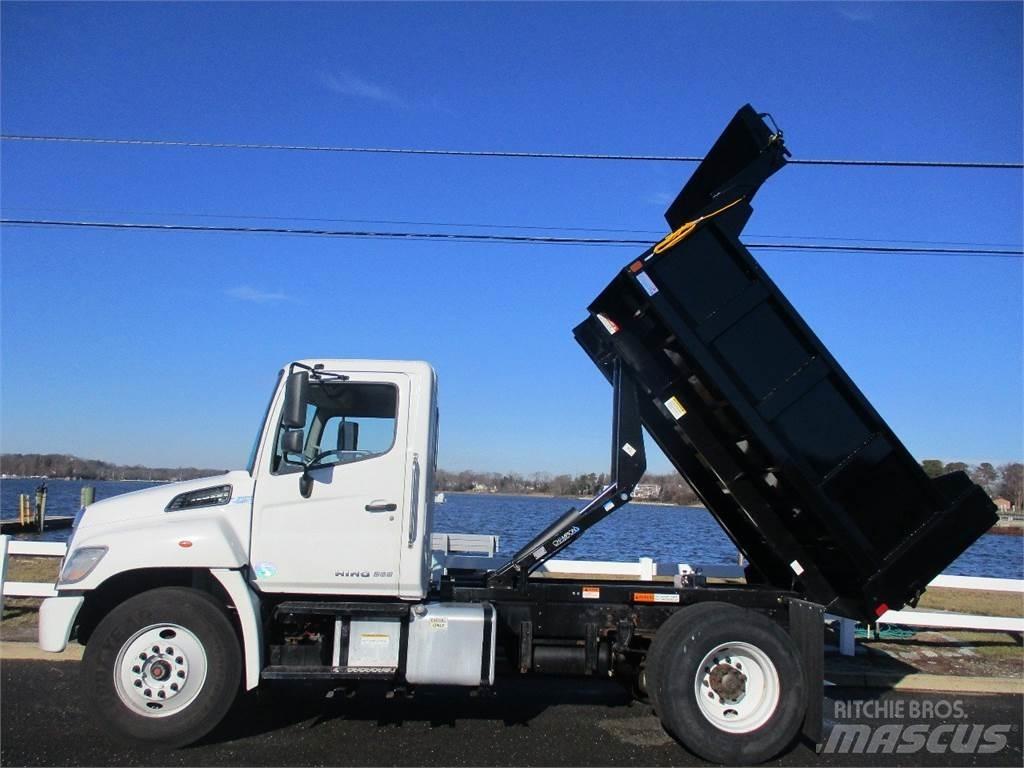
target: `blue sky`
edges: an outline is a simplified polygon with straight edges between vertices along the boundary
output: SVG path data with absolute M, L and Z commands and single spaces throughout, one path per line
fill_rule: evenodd
M 774 113 L 796 157 L 1022 161 L 1022 5 L 1006 3 L 530 4 L 3 4 L 2 15 L 2 129 L 8 133 L 338 145 L 668 154 L 703 153 L 742 103 Z M 606 468 L 611 390 L 570 336 L 589 302 L 636 251 L 618 248 L 424 243 L 219 234 L 73 231 L 3 227 L 0 273 L 0 448 L 6 452 L 58 451 L 114 461 L 161 465 L 240 466 L 280 363 L 304 356 L 427 358 L 440 372 L 442 419 L 441 465 L 449 469 L 579 472 Z M 683 164 L 419 157 L 0 142 L 4 217 L 255 224 L 254 216 L 508 224 L 661 231 L 663 209 L 694 168 Z M 761 262 L 916 457 L 1000 462 L 1022 457 L 1022 263 L 1006 258 L 770 253 Z M 1019 244 L 1023 236 L 1020 171 L 827 168 L 790 165 L 761 189 L 747 238 L 841 238 Z M 664 457 L 654 456 L 651 469 L 668 471 Z

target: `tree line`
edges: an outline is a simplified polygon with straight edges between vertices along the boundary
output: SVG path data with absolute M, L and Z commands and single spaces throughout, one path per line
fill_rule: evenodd
M 0 470 L 3 474 L 23 477 L 44 476 L 50 478 L 66 478 L 88 480 L 144 480 L 163 481 L 191 479 L 218 474 L 224 470 L 188 467 L 182 468 L 152 468 L 139 465 L 121 465 L 93 459 L 87 459 L 65 454 L 33 454 L 5 453 L 0 456 Z
M 122 465 L 65 454 L 33 454 L 5 453 L 0 456 L 0 471 L 7 475 L 94 480 L 146 480 L 161 481 L 190 479 L 217 474 L 223 470 L 191 467 L 154 468 L 137 465 Z M 595 496 L 609 481 L 607 473 L 557 474 L 538 472 L 530 474 L 463 471 L 455 472 L 441 469 L 437 471 L 436 486 L 439 491 L 474 491 L 519 494 L 540 494 L 560 496 Z M 1024 509 L 1024 464 L 1008 463 L 996 466 L 988 461 L 973 465 L 957 461 L 948 463 L 935 459 L 921 461 L 922 468 L 930 478 L 956 471 L 964 471 L 993 498 L 1002 497 L 1011 502 L 1016 510 Z M 648 474 L 640 482 L 653 492 L 645 498 L 651 501 L 684 505 L 699 503 L 699 498 L 679 474 Z
M 610 481 L 606 473 L 587 473 L 575 475 L 540 472 L 531 474 L 437 470 L 436 490 L 458 492 L 472 491 L 517 494 L 540 494 L 560 496 L 594 496 Z M 1024 464 L 1010 463 L 996 466 L 988 462 L 972 465 L 962 462 L 944 462 L 928 458 L 920 464 L 930 478 L 956 471 L 964 471 L 993 498 L 1002 497 L 1010 501 L 1016 510 L 1021 510 L 1024 502 Z M 640 485 L 657 486 L 657 491 L 647 500 L 683 505 L 700 504 L 699 497 L 679 474 L 648 474 L 640 481 Z
M 995 466 L 987 461 L 974 465 L 958 461 L 946 463 L 936 459 L 926 459 L 920 463 L 926 474 L 931 478 L 957 471 L 964 471 L 993 498 L 1002 497 L 1011 502 L 1016 510 L 1021 510 L 1024 502 L 1024 464 L 1014 462 Z
M 471 491 L 516 494 L 538 494 L 560 496 L 595 496 L 610 482 L 607 473 L 557 474 L 541 472 L 529 474 L 464 471 L 456 472 L 439 469 L 436 474 L 436 488 L 440 491 L 464 492 Z M 677 474 L 672 473 L 663 475 L 645 474 L 639 484 L 659 487 L 657 493 L 650 496 L 647 500 L 684 505 L 699 503 L 699 498 L 685 481 Z

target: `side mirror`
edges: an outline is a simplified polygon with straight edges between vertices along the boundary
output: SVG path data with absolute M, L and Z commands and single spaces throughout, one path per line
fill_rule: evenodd
M 299 371 L 289 374 L 287 379 L 282 417 L 282 427 L 302 429 L 306 424 L 306 406 L 308 398 L 308 371 Z
M 285 455 L 290 454 L 302 454 L 304 447 L 304 431 L 301 429 L 288 429 L 283 433 L 281 443 L 282 451 Z
M 358 440 L 359 423 L 343 421 L 339 426 L 339 435 L 338 448 L 347 451 L 353 451 L 357 450 Z

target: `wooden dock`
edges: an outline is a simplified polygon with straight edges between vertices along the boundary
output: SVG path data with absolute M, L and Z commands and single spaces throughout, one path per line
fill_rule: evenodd
M 34 504 L 29 494 L 20 494 L 18 501 L 19 514 L 17 519 L 0 520 L 0 534 L 36 533 L 40 534 L 46 531 L 72 528 L 76 516 L 46 515 L 47 489 L 44 481 L 36 490 Z M 95 489 L 87 486 L 80 489 L 80 509 L 95 501 Z
M 0 521 L 0 534 L 35 533 L 39 533 L 39 528 L 38 523 L 34 520 L 30 522 L 22 522 L 17 519 Z M 44 520 L 44 530 L 54 530 L 67 529 L 71 527 L 74 521 L 74 516 L 46 516 Z

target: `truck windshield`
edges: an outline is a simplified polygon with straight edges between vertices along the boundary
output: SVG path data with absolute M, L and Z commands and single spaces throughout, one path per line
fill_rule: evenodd
M 284 373 L 283 368 L 278 374 L 276 382 L 267 403 L 262 419 L 261 419 L 252 443 L 246 465 L 246 470 L 252 477 L 254 470 L 259 446 L 266 422 L 276 393 Z

